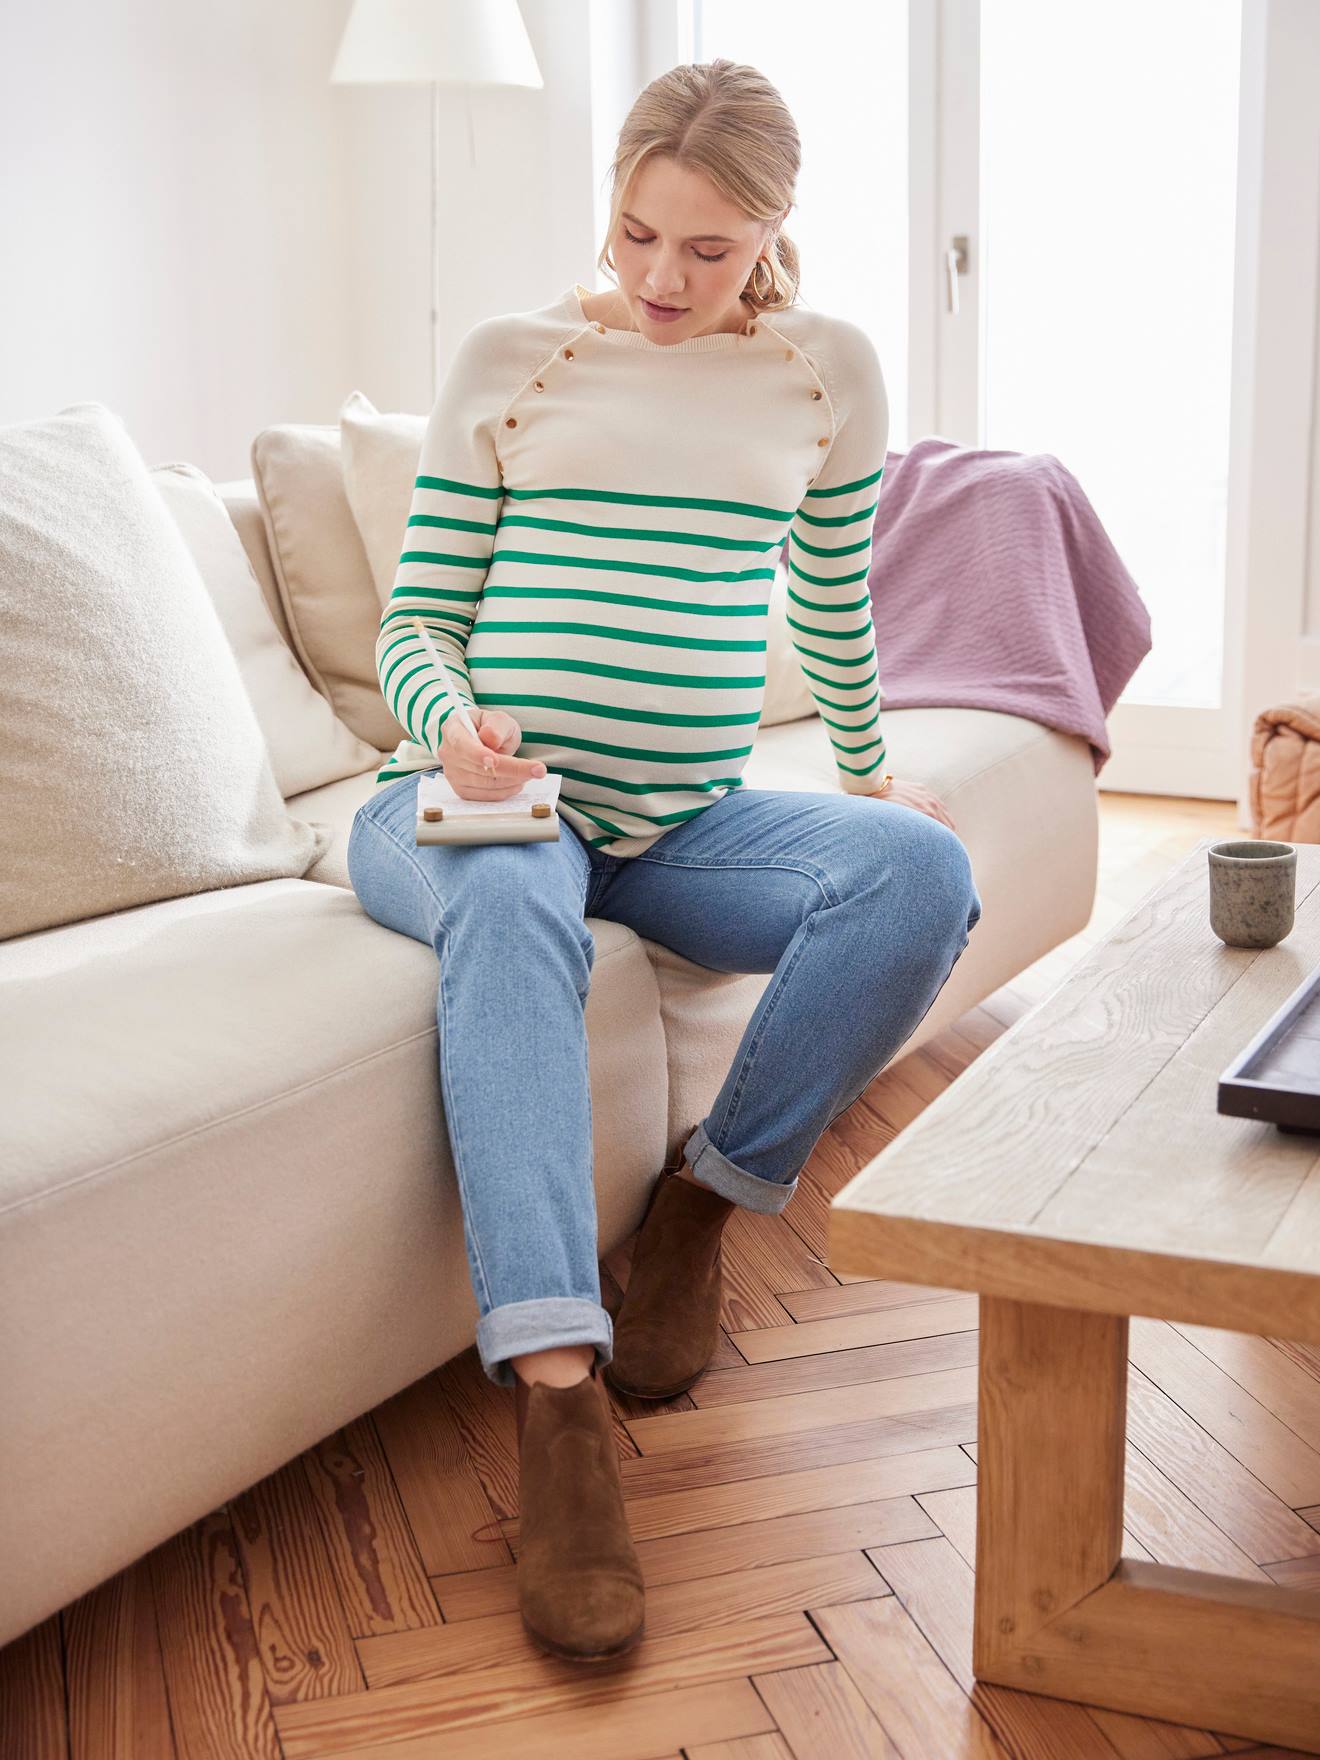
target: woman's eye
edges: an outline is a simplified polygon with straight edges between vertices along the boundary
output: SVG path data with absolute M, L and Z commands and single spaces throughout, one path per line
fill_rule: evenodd
M 709 262 L 717 262 L 722 260 L 727 256 L 727 252 L 710 255 L 701 252 L 693 246 L 694 253 L 702 260 Z M 653 238 L 638 238 L 625 226 L 623 230 L 627 239 L 635 244 L 646 245 L 654 242 Z

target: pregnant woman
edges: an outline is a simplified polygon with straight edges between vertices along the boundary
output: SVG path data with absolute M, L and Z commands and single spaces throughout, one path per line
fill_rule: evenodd
M 692 1384 L 714 1351 L 721 1297 L 721 1231 L 734 1206 L 775 1214 L 789 1203 L 813 1146 L 912 1034 L 947 980 L 982 911 L 967 852 L 936 796 L 887 772 L 867 566 L 889 432 L 885 383 L 862 327 L 798 303 L 798 252 L 783 230 L 799 170 L 799 135 L 779 93 L 753 68 L 719 60 L 675 67 L 641 92 L 622 128 L 613 164 L 610 228 L 601 259 L 618 284 L 598 295 L 575 284 L 548 305 L 484 318 L 461 341 L 428 421 L 394 588 L 381 620 L 376 663 L 385 700 L 407 734 L 352 826 L 347 862 L 354 891 L 375 921 L 432 946 L 438 959 L 438 1071 L 479 1318 L 475 1342 L 487 1376 L 515 1391 L 520 1475 L 519 1601 L 525 1627 L 543 1651 L 584 1660 L 620 1654 L 642 1636 L 645 1588 L 626 1517 L 603 1377 L 621 1392 L 662 1401 Z M 609 918 L 716 971 L 773 973 L 715 1102 L 651 1192 L 617 1320 L 600 1303 L 585 1009 L 594 955 L 590 916 Z M 764 696 L 768 598 L 786 535 L 791 633 L 836 759 L 834 792 L 743 787 Z M 550 769 L 561 775 L 559 840 L 516 844 L 416 846 L 417 773 L 439 764 L 459 795 L 499 801 Z M 478 732 L 466 732 L 410 619 L 427 626 Z

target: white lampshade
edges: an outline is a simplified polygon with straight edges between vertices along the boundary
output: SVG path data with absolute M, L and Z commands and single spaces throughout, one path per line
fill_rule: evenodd
M 354 0 L 331 75 L 331 83 L 400 83 L 544 86 L 517 0 Z

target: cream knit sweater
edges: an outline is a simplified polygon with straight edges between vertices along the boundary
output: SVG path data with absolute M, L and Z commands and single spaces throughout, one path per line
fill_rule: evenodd
M 789 536 L 789 629 L 834 750 L 841 789 L 869 793 L 885 767 L 875 643 L 867 581 L 873 523 L 886 455 L 889 409 L 880 364 L 867 334 L 852 322 L 799 307 L 754 318 L 745 334 L 714 333 L 667 345 L 587 319 L 576 283 L 548 306 L 483 319 L 461 341 L 428 421 L 394 588 L 382 616 L 375 660 L 386 703 L 409 735 L 378 773 L 379 784 L 437 764 L 442 724 L 452 711 L 409 617 L 421 616 L 450 669 L 456 691 L 472 707 L 506 709 L 523 730 L 518 755 L 540 759 L 562 777 L 558 811 L 587 842 L 617 856 L 638 855 L 665 832 L 741 785 L 764 699 L 768 602 L 779 550 Z

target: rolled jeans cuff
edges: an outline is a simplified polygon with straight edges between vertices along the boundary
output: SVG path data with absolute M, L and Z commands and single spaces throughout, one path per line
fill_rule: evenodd
M 749 1173 L 730 1160 L 711 1142 L 704 1124 L 699 1124 L 684 1146 L 684 1157 L 697 1179 L 729 1200 L 753 1211 L 776 1214 L 782 1211 L 794 1195 L 798 1184 L 798 1176 L 787 1182 L 772 1181 Z
M 602 1367 L 612 1359 L 613 1321 L 602 1304 L 585 1298 L 556 1296 L 500 1304 L 479 1319 L 476 1331 L 477 1350 L 485 1373 L 500 1386 L 514 1387 L 516 1379 L 510 1358 L 531 1352 L 590 1343 L 595 1347 L 597 1364 Z

